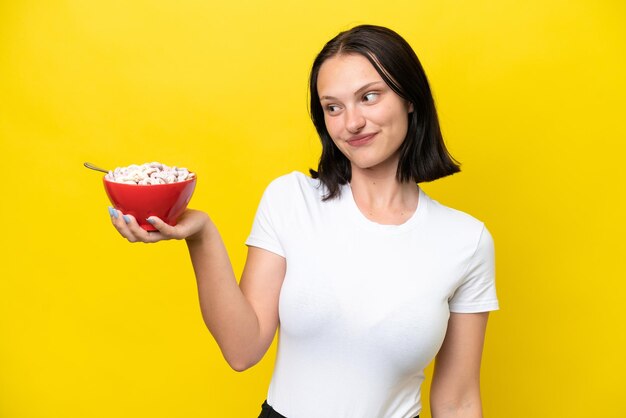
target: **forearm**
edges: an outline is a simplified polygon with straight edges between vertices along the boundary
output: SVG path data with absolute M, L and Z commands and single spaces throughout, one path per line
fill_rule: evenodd
M 433 418 L 482 418 L 482 407 L 480 395 L 477 391 L 477 393 L 466 394 L 462 396 L 456 396 L 446 399 L 442 396 L 436 395 L 431 397 L 431 412 Z
M 430 394 L 430 403 L 433 418 L 482 418 L 482 407 L 480 389 L 480 368 L 485 332 L 488 316 L 487 311 L 477 313 L 451 313 L 445 338 L 436 358 Z
M 432 418 L 483 418 L 481 406 L 475 406 L 467 405 L 469 406 L 464 406 L 449 408 L 432 408 L 431 412 Z
M 242 292 L 234 275 L 230 259 L 218 230 L 209 218 L 204 228 L 193 237 L 186 239 L 197 282 L 200 305 L 204 322 L 214 337 L 228 363 L 236 370 L 242 370 L 256 363 L 267 349 L 261 346 L 260 330 L 257 317 L 251 305 Z

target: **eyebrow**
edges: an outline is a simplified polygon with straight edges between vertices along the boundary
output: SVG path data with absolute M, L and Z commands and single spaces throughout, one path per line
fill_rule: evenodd
M 354 95 L 357 96 L 362 92 L 368 89 L 374 85 L 381 83 L 383 83 L 383 81 L 373 81 L 375 82 L 371 82 L 364 85 L 354 92 Z M 326 95 L 321 97 L 320 96 L 320 100 L 339 100 L 335 97 Z

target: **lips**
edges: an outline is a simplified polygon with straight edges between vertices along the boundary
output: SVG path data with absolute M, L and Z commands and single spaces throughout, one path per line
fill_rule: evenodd
M 377 133 L 370 133 L 366 134 L 363 134 L 354 136 L 347 140 L 346 142 L 351 146 L 357 147 L 365 145 L 371 142 Z

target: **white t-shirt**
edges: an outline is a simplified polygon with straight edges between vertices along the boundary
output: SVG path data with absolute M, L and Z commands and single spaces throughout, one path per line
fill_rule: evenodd
M 494 251 L 492 238 L 483 223 L 464 213 L 444 206 L 428 197 L 420 187 L 418 206 L 412 217 L 401 225 L 381 225 L 368 220 L 357 207 L 349 185 L 342 186 L 340 198 L 322 202 L 325 189 L 318 181 L 296 172 L 275 179 L 267 188 L 260 203 L 247 245 L 263 248 L 286 258 L 286 272 L 279 299 L 280 328 L 276 363 L 267 398 L 268 402 L 276 411 L 290 418 L 413 418 L 421 412 L 420 387 L 424 379 L 423 370 L 436 355 L 444 339 L 450 312 L 468 313 L 498 310 L 494 278 Z

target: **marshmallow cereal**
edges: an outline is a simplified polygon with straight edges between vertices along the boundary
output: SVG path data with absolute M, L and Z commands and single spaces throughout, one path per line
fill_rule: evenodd
M 170 167 L 164 164 L 155 162 L 138 165 L 133 164 L 126 167 L 119 167 L 104 176 L 109 181 L 126 184 L 141 185 L 153 185 L 174 183 L 189 180 L 195 177 L 194 172 L 189 172 L 187 168 Z

